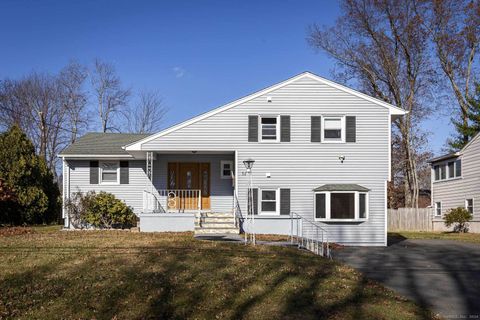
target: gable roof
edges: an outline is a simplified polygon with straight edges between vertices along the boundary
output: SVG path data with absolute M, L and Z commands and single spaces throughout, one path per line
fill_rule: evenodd
M 266 88 L 217 108 L 175 125 L 138 141 L 125 145 L 124 148 L 131 151 L 140 150 L 142 144 L 162 136 L 209 117 L 232 108 L 243 103 L 247 102 L 260 96 L 266 94 L 290 84 L 293 82 L 303 78 L 309 78 L 329 86 L 340 90 L 376 104 L 389 109 L 390 115 L 404 115 L 408 112 L 386 102 L 370 96 L 327 79 L 321 77 L 310 72 L 304 72 L 291 78 Z
M 451 158 L 455 158 L 461 155 L 473 142 L 479 138 L 480 138 L 480 132 L 477 132 L 467 144 L 460 150 L 456 152 L 439 156 L 428 160 L 427 162 L 430 163 L 438 162 L 439 161 L 446 160 Z
M 131 156 L 122 147 L 127 144 L 137 141 L 149 136 L 151 134 L 136 134 L 114 133 L 93 133 L 88 133 L 81 137 L 74 143 L 62 151 L 59 155 L 61 157 L 86 156 Z

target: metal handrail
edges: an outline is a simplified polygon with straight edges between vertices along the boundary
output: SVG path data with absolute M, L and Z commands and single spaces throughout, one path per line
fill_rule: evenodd
M 154 193 L 148 190 L 144 189 L 143 192 L 143 193 L 147 193 L 151 195 L 155 201 L 155 205 L 154 203 L 155 208 L 152 209 L 153 211 L 158 210 L 159 207 L 161 207 L 161 203 L 157 197 Z M 147 199 L 147 206 L 149 209 L 149 202 Z M 145 207 L 145 203 L 144 204 L 144 209 Z M 144 200 L 145 201 L 145 197 Z
M 233 215 L 235 226 L 236 227 L 238 227 L 239 223 L 239 220 L 242 218 L 241 213 L 240 207 L 240 203 L 238 199 L 237 195 L 234 191 L 234 202 Z
M 296 225 L 296 232 L 295 239 L 297 242 L 299 248 L 304 248 L 315 253 L 326 257 L 331 258 L 330 252 L 330 248 L 328 236 L 328 231 L 322 227 L 318 224 L 309 219 L 302 216 L 294 212 L 291 212 L 291 234 L 290 238 L 292 243 L 294 243 L 294 231 L 293 222 L 294 216 L 297 220 Z M 314 227 L 315 236 L 310 235 L 308 231 L 306 233 L 303 225 L 304 221 Z

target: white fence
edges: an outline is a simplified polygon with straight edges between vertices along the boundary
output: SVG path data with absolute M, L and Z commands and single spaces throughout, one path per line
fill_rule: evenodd
M 433 231 L 433 223 L 432 221 L 433 213 L 431 208 L 400 208 L 398 209 L 388 209 L 388 231 Z

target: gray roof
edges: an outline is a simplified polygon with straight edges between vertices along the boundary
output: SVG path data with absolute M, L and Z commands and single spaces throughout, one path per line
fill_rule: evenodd
M 326 184 L 324 185 L 313 189 L 313 191 L 355 191 L 366 192 L 370 190 L 368 188 L 361 186 L 357 184 Z
M 141 134 L 119 133 L 87 133 L 76 141 L 76 142 L 69 146 L 60 153 L 61 156 L 76 155 L 127 155 L 129 154 L 121 147 L 142 139 L 151 135 L 149 134 Z
M 432 163 L 436 162 L 453 158 L 460 156 L 459 152 L 454 152 L 456 153 L 452 153 L 444 155 L 430 159 L 426 162 L 431 163 Z

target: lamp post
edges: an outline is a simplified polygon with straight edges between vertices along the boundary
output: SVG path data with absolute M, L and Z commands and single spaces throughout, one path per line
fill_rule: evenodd
M 247 194 L 248 194 L 247 201 L 247 221 L 250 214 L 251 227 L 252 229 L 251 235 L 252 233 L 251 240 L 252 242 L 255 246 L 255 236 L 254 221 L 255 223 L 254 216 L 253 198 L 252 179 L 252 169 L 255 162 L 256 161 L 250 158 L 248 159 L 243 161 L 245 167 L 247 171 L 247 173 L 249 177 L 249 184 Z M 247 242 L 247 234 L 245 231 L 245 242 Z

